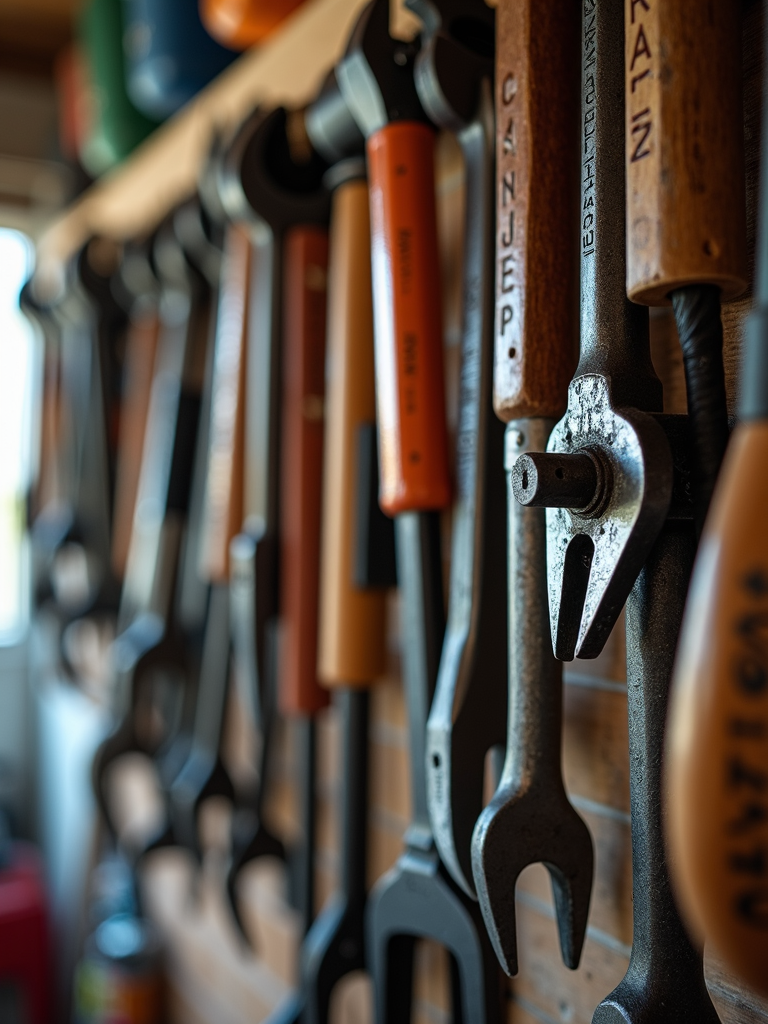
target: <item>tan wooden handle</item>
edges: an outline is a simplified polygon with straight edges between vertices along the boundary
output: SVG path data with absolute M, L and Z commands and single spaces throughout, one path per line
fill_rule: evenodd
M 328 305 L 325 460 L 321 556 L 320 625 L 318 659 L 318 675 L 326 687 L 370 685 L 385 670 L 385 591 L 356 588 L 353 583 L 352 551 L 354 523 L 357 426 L 375 421 L 374 363 L 368 189 L 364 180 L 344 183 L 335 192 L 332 210 Z
M 739 426 L 732 437 L 699 550 L 688 601 L 674 677 L 666 753 L 668 822 L 673 878 L 690 922 L 717 950 L 733 971 L 759 992 L 768 995 L 768 693 L 768 534 L 765 517 L 768 506 L 768 424 L 758 422 Z
M 249 237 L 241 227 L 229 226 L 225 242 L 215 343 L 210 421 L 210 431 L 201 539 L 200 565 L 202 575 L 214 583 L 225 584 L 229 577 L 229 544 L 241 528 L 243 516 L 244 418 L 249 272 L 251 253 Z
M 730 0 L 711 0 L 705 4 L 694 0 L 625 0 L 627 223 L 627 294 L 634 301 L 651 305 L 669 304 L 669 292 L 689 284 L 719 285 L 725 300 L 740 294 L 747 286 L 745 190 L 741 82 L 741 8 Z
M 119 580 L 125 575 L 141 469 L 141 462 L 150 403 L 150 399 L 159 332 L 159 318 L 157 308 L 153 305 L 133 314 L 127 333 L 125 360 L 125 388 L 120 413 L 111 558 L 113 571 Z
M 328 692 L 319 686 L 317 670 L 321 494 L 323 463 L 328 232 L 322 227 L 298 226 L 287 232 L 284 242 L 283 284 L 283 389 L 281 442 L 280 561 L 281 643 L 279 702 L 284 713 L 312 715 L 328 703 Z
M 579 102 L 578 48 L 572 44 L 579 34 L 579 5 L 566 0 L 543 4 L 530 0 L 501 0 L 497 10 L 496 108 L 497 112 L 497 241 L 494 409 L 503 421 L 530 416 L 557 417 L 565 410 L 568 384 L 576 364 L 578 311 L 578 255 L 573 240 L 576 228 L 578 193 L 578 151 L 574 142 Z

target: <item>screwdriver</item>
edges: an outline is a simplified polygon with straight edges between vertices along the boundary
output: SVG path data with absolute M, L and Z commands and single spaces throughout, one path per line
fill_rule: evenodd
M 768 666 L 765 641 L 768 618 L 768 536 L 765 530 L 768 486 L 765 468 L 768 455 L 768 130 L 768 78 L 764 70 L 759 216 L 756 263 L 755 303 L 745 329 L 739 419 L 733 433 L 700 544 L 683 625 L 674 678 L 666 751 L 666 798 L 672 874 L 688 923 L 699 936 L 710 942 L 737 977 L 768 997 L 768 699 Z M 764 22 L 764 52 L 768 57 L 768 22 Z
M 694 516 L 697 536 L 701 531 L 728 438 L 728 426 L 722 351 L 721 301 L 731 299 L 743 292 L 747 284 L 745 190 L 741 96 L 741 17 L 730 0 L 715 0 L 705 5 L 689 0 L 671 4 L 627 0 L 625 26 L 627 217 L 627 294 L 632 301 L 649 305 L 672 305 L 682 350 L 693 443 L 692 457 Z

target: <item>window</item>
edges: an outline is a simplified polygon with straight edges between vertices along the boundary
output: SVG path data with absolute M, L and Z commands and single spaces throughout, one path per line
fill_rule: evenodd
M 39 342 L 32 327 L 17 305 L 19 293 L 32 268 L 33 250 L 29 239 L 18 231 L 0 228 L 0 645 L 19 643 L 28 624 L 29 572 L 25 538 L 25 502 L 33 470 L 33 409 L 37 366 L 40 361 Z

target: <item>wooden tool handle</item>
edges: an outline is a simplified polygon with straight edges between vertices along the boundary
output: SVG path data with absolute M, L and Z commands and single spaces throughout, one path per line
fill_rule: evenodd
M 543 4 L 528 0 L 503 0 L 497 10 L 496 108 L 497 112 L 497 242 L 494 410 L 503 421 L 524 417 L 559 417 L 566 407 L 568 385 L 576 365 L 578 310 L 578 251 L 573 239 L 576 228 L 578 193 L 578 146 L 576 139 L 579 103 L 578 49 L 572 41 L 579 36 L 579 5 L 566 0 Z
M 768 456 L 768 425 L 764 421 L 740 425 L 732 437 L 700 547 L 691 586 L 676 667 L 667 744 L 667 816 L 673 877 L 689 918 L 738 975 L 757 990 L 768 996 L 768 709 L 768 534 L 764 526 L 768 499 L 768 477 L 764 470 Z
M 741 81 L 741 9 L 729 0 L 663 2 L 659 0 L 625 0 L 626 136 L 627 186 L 627 291 L 633 301 L 651 305 L 668 304 L 670 291 L 689 284 L 719 285 L 725 300 L 740 294 L 747 286 L 745 191 Z
M 328 254 L 328 234 L 324 228 L 303 226 L 292 229 L 285 235 L 283 271 L 283 391 L 281 444 L 280 559 L 281 643 L 279 689 L 279 704 L 285 713 L 311 715 L 328 703 L 328 693 L 318 684 L 317 669 L 320 538 L 324 425 L 326 309 Z
M 385 590 L 356 588 L 353 581 L 354 514 L 356 491 L 355 471 L 359 425 L 375 420 L 374 362 L 368 193 L 366 181 L 358 180 L 341 185 L 334 194 L 332 211 L 328 299 L 327 374 L 321 563 L 320 613 L 318 673 L 324 686 L 366 686 L 385 671 Z
M 200 7 L 201 18 L 208 32 L 223 45 L 235 50 L 243 50 L 262 41 L 291 13 L 301 4 L 304 0 L 201 0 Z
M 200 557 L 201 574 L 214 583 L 225 584 L 229 577 L 229 544 L 241 527 L 243 516 L 244 420 L 250 241 L 244 229 L 230 226 L 225 241 L 215 343 L 210 420 L 210 429 Z
M 141 462 L 150 403 L 150 399 L 159 331 L 159 317 L 155 305 L 133 314 L 127 333 L 125 361 L 125 390 L 120 413 L 111 560 L 113 570 L 118 579 L 122 579 L 125 574 L 141 470 Z
M 450 497 L 445 407 L 440 279 L 437 243 L 434 180 L 434 132 L 425 124 L 405 121 L 391 123 L 370 136 L 367 143 L 370 189 L 375 326 L 377 399 L 380 457 L 380 505 L 390 515 L 408 511 L 446 508 Z

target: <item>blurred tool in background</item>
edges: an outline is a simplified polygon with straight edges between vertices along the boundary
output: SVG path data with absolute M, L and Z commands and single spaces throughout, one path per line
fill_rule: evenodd
M 262 42 L 287 17 L 302 4 L 305 0 L 200 0 L 200 14 L 203 23 L 212 36 L 225 46 L 237 50 L 242 50 Z
M 174 113 L 222 71 L 236 56 L 234 50 L 221 45 L 205 31 L 195 0 L 120 0 L 123 6 L 127 90 L 133 104 L 149 118 L 162 119 Z

